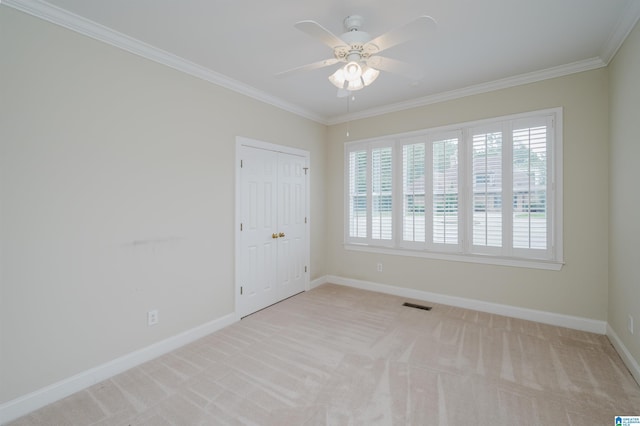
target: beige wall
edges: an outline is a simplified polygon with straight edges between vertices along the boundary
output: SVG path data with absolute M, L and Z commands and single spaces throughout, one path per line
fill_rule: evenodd
M 611 127 L 610 150 L 610 169 L 609 204 L 610 208 L 609 235 L 610 253 L 608 322 L 612 328 L 638 363 L 640 363 L 640 230 L 640 190 L 638 186 L 640 180 L 638 176 L 640 152 L 640 24 L 638 24 L 618 52 L 610 65 L 610 121 Z M 629 333 L 627 329 L 628 314 L 634 317 L 634 334 Z
M 454 296 L 605 321 L 607 317 L 607 238 L 608 208 L 606 203 L 608 186 L 608 121 L 607 70 L 601 69 L 573 75 L 436 104 L 350 123 L 350 140 L 354 140 L 553 107 L 564 107 L 564 255 L 566 264 L 561 271 L 551 271 L 434 260 L 421 258 L 374 254 L 345 250 L 343 246 L 343 162 L 346 124 L 330 127 L 327 180 L 328 270 L 335 275 Z M 383 263 L 383 273 L 376 272 L 377 262 Z
M 324 256 L 324 184 L 326 127 L 0 5 L 0 215 L 0 303 L 1 342 L 0 383 L 0 404 L 230 313 L 234 310 L 234 187 L 235 137 L 239 135 L 311 151 L 312 279 L 326 274 Z M 146 311 L 159 308 L 160 323 L 150 329 L 146 324 Z
M 2 403 L 230 313 L 234 307 L 234 146 L 236 135 L 310 150 L 312 163 L 311 280 L 328 274 L 609 322 L 636 359 L 640 359 L 640 293 L 637 264 L 640 257 L 633 237 L 640 235 L 636 213 L 640 208 L 633 161 L 638 156 L 640 37 L 637 27 L 608 68 L 464 98 L 350 123 L 348 141 L 558 106 L 564 107 L 564 256 L 567 263 L 560 272 L 352 252 L 343 249 L 343 147 L 347 125 L 326 127 L 7 8 L 0 5 L 0 332 L 0 399 Z M 146 327 L 146 310 L 160 309 L 160 323 L 152 328 Z M 636 336 L 625 332 L 628 312 L 636 316 Z M 378 261 L 384 263 L 384 273 L 375 272 Z

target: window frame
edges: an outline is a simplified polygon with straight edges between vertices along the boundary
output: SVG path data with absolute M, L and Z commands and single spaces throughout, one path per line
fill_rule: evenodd
M 427 144 L 424 138 L 409 138 L 399 139 L 397 143 L 397 148 L 398 158 L 401 159 L 403 167 L 396 167 L 397 175 L 396 179 L 399 196 L 395 199 L 401 199 L 401 203 L 397 203 L 396 216 L 401 220 L 396 220 L 394 224 L 398 230 L 396 234 L 398 237 L 398 248 L 412 250 L 426 250 L 426 241 L 429 235 L 427 227 L 427 216 L 430 205 L 428 201 L 426 170 L 427 154 L 426 150 Z M 404 240 L 404 199 L 405 195 L 404 188 L 404 147 L 418 144 L 424 145 L 424 157 L 423 161 L 424 175 L 422 178 L 422 185 L 424 189 L 423 195 L 424 199 L 423 203 L 424 205 L 423 212 L 425 222 L 424 227 L 424 237 L 425 241 Z
M 555 270 L 560 270 L 564 262 L 563 256 L 562 155 L 562 107 L 553 108 L 479 120 L 375 138 L 347 142 L 344 146 L 345 199 L 344 214 L 344 247 L 349 250 L 488 264 Z M 507 185 L 513 186 L 514 178 L 512 174 L 505 182 L 504 175 L 501 180 L 501 229 L 502 247 L 474 245 L 473 234 L 474 185 L 473 168 L 473 135 L 484 129 L 501 129 L 502 175 L 512 173 L 512 147 L 513 129 L 520 128 L 517 123 L 534 123 L 542 120 L 546 126 L 546 165 L 545 200 L 547 249 L 522 249 L 513 247 L 513 203 L 512 189 L 504 190 Z M 445 140 L 445 136 L 458 135 L 457 157 L 458 175 L 458 245 L 434 243 L 431 237 L 433 230 L 433 188 L 431 183 L 433 176 L 432 162 L 433 142 Z M 425 202 L 425 241 L 404 241 L 404 205 L 405 201 L 403 169 L 403 146 L 424 142 L 425 150 Z M 370 186 L 371 148 L 389 146 L 392 150 L 392 169 L 393 183 L 392 206 L 392 240 L 383 242 L 371 239 L 371 190 Z M 366 238 L 349 238 L 349 152 L 367 149 L 367 186 L 368 226 Z
M 396 194 L 395 186 L 396 182 L 396 172 L 395 159 L 397 154 L 395 144 L 386 139 L 373 139 L 358 144 L 356 149 L 346 150 L 344 158 L 345 162 L 344 171 L 349 174 L 350 152 L 366 151 L 366 180 L 367 184 L 366 197 L 366 237 L 352 237 L 349 232 L 350 214 L 349 208 L 350 204 L 350 185 L 349 176 L 345 176 L 345 210 L 344 208 L 345 232 L 344 236 L 346 244 L 393 248 L 395 244 L 397 229 L 394 224 L 393 217 L 395 216 Z M 392 162 L 392 185 L 391 204 L 392 214 L 391 239 L 387 240 L 383 239 L 374 239 L 372 236 L 373 218 L 373 194 L 371 182 L 373 178 L 372 165 L 372 154 L 375 149 L 391 148 Z
M 426 162 L 425 169 L 430 171 L 426 179 L 426 189 L 428 201 L 425 201 L 425 211 L 429 209 L 429 224 L 424 225 L 431 230 L 426 234 L 432 238 L 426 238 L 426 249 L 430 251 L 444 253 L 461 253 L 464 251 L 463 246 L 463 213 L 466 203 L 462 186 L 464 166 L 460 161 L 460 151 L 462 147 L 463 135 L 462 131 L 458 129 L 448 130 L 449 131 L 435 132 L 427 136 L 427 147 L 425 151 Z M 433 148 L 436 143 L 449 141 L 457 138 L 457 143 L 456 152 L 458 161 L 456 173 L 457 179 L 457 231 L 457 240 L 456 244 L 435 242 L 433 237 L 434 229 L 433 221 L 434 215 L 435 202 L 433 198 L 434 192 L 433 156 L 434 150 Z M 446 213 L 446 203 L 444 209 Z M 427 223 L 427 216 L 425 220 Z

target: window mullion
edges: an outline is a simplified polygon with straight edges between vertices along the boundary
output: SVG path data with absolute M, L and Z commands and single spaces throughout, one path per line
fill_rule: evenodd
M 564 215 L 562 199 L 563 195 L 563 155 L 562 138 L 563 130 L 562 109 L 552 117 L 552 141 L 551 160 L 549 164 L 549 172 L 552 177 L 553 183 L 553 199 L 551 217 L 551 221 L 553 228 L 552 232 L 553 258 L 557 261 L 563 262 L 563 219 Z
M 546 137 L 548 142 L 547 153 L 548 151 L 547 162 L 547 183 L 546 187 L 547 191 L 546 201 L 547 223 L 547 233 L 549 244 L 550 256 L 555 259 L 556 253 L 555 241 L 556 241 L 554 228 L 555 220 L 555 201 L 556 197 L 555 180 L 555 154 L 555 139 L 552 134 L 555 130 L 554 119 L 550 116 L 547 120 L 547 132 Z
M 368 244 L 373 244 L 373 228 L 372 224 L 373 220 L 373 211 L 372 207 L 373 193 L 372 189 L 373 167 L 373 159 L 372 150 L 371 146 L 368 146 L 366 151 L 367 155 L 366 173 L 366 186 L 367 190 L 366 199 L 366 207 L 367 223 L 366 240 Z
M 471 253 L 472 244 L 473 226 L 473 186 L 471 181 L 472 177 L 472 138 L 471 133 L 468 129 L 464 129 L 461 133 L 459 151 L 460 174 L 459 175 L 459 225 L 461 252 L 466 254 Z
M 502 210 L 503 214 L 502 255 L 505 256 L 511 256 L 513 243 L 513 206 L 514 202 L 513 195 L 513 141 L 512 126 L 510 122 L 506 122 L 503 127 L 503 156 L 502 160 L 503 174 L 502 188 L 503 194 Z
M 457 150 L 458 173 L 456 177 L 457 195 L 457 214 L 458 218 L 457 229 L 458 238 L 457 249 L 458 252 L 464 252 L 464 244 L 466 243 L 465 226 L 466 214 L 465 216 L 466 198 L 466 189 L 465 180 L 467 163 L 465 161 L 465 157 L 464 153 L 466 145 L 464 142 L 464 136 L 465 132 L 461 130 L 457 134 L 458 141 Z
M 403 191 L 403 161 L 402 144 L 398 143 L 398 141 L 394 141 L 392 148 L 392 168 L 393 172 L 392 193 L 392 243 L 394 247 L 399 247 L 402 243 L 402 238 L 404 230 L 403 225 L 402 209 L 404 200 Z
M 351 242 L 351 237 L 350 235 L 351 231 L 351 222 L 350 217 L 352 213 L 351 210 L 351 202 L 350 204 L 351 196 L 350 186 L 351 184 L 351 175 L 352 173 L 350 159 L 351 151 L 345 146 L 344 159 L 344 165 L 345 175 L 343 188 L 344 194 L 344 208 L 343 217 L 344 225 L 343 236 L 344 234 L 343 241 L 346 242 Z
M 434 208 L 433 203 L 433 140 L 429 139 L 425 145 L 425 244 L 428 249 L 433 249 L 433 212 Z

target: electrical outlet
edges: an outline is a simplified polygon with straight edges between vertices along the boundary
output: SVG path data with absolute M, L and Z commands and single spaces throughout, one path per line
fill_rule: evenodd
M 383 267 L 382 263 L 377 263 L 377 270 L 378 272 L 382 272 L 383 271 Z
M 628 323 L 627 328 L 628 326 L 628 331 L 632 334 L 634 334 L 634 319 L 632 315 L 628 315 Z
M 151 326 L 157 324 L 159 320 L 158 311 L 159 310 L 152 310 L 147 313 L 148 326 Z

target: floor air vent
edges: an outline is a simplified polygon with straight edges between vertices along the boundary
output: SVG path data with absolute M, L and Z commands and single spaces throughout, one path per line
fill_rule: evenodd
M 433 307 L 416 304 L 406 302 L 402 305 L 405 306 L 423 310 L 430 311 L 432 308 Z

